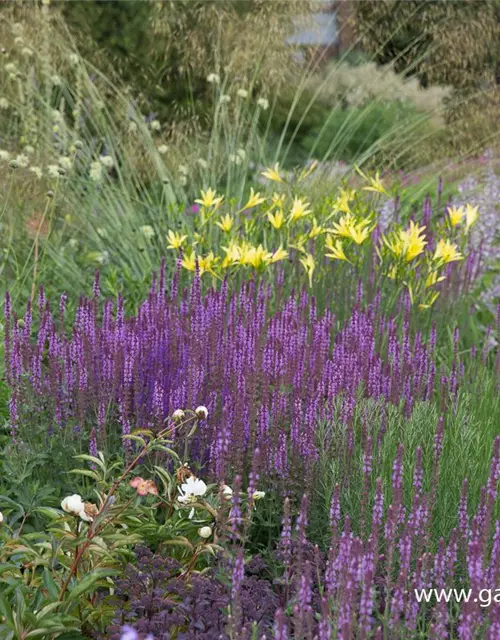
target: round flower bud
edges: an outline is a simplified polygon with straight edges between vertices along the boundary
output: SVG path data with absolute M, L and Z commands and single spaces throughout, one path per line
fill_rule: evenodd
M 19 162 L 18 164 L 17 160 L 11 160 L 9 164 L 9 167 L 14 170 L 18 168 L 19 166 Z
M 48 190 L 46 195 L 47 195 L 48 198 L 53 198 L 54 196 L 54 191 L 50 190 Z
M 73 515 L 78 516 L 84 509 L 84 504 L 80 495 L 76 494 L 68 496 L 61 502 L 61 506 L 64 511 Z
M 181 409 L 177 409 L 173 412 L 172 417 L 172 419 L 177 422 L 179 422 L 183 420 L 185 416 L 185 414 L 183 410 Z
M 198 418 L 201 419 L 206 419 L 208 416 L 208 411 L 206 407 L 202 405 L 200 405 L 195 409 L 195 413 Z
M 265 497 L 265 492 L 263 491 L 255 491 L 252 495 L 253 500 L 256 501 L 261 499 Z
M 198 531 L 198 535 L 204 539 L 208 539 L 212 534 L 212 530 L 210 526 L 202 526 Z
M 222 496 L 224 500 L 229 501 L 231 500 L 233 495 L 233 491 L 231 487 L 227 485 L 223 485 L 222 488 Z
M 75 149 L 79 150 L 83 148 L 83 142 L 80 140 L 76 140 L 74 143 L 74 145 Z

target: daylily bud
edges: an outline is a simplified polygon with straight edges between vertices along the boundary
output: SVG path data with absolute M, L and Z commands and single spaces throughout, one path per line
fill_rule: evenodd
M 200 405 L 195 409 L 195 413 L 198 418 L 201 419 L 206 419 L 208 416 L 208 411 L 206 407 L 202 405 Z

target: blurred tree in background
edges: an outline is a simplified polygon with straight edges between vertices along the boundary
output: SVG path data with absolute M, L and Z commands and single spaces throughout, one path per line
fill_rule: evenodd
M 227 77 L 241 86 L 257 84 L 260 91 L 275 89 L 283 76 L 283 69 L 290 67 L 290 49 L 285 39 L 293 28 L 292 16 L 299 12 L 307 12 L 310 2 L 306 0 L 291 3 L 284 0 L 221 0 L 214 2 L 199 0 L 135 1 L 129 2 L 89 0 L 83 2 L 62 3 L 63 16 L 83 56 L 101 68 L 106 64 L 117 71 L 122 80 L 133 87 L 135 95 L 139 92 L 151 112 L 157 113 L 163 121 L 190 122 L 192 126 L 204 126 L 208 108 L 205 99 L 210 87 L 206 82 L 207 74 L 214 72 Z
M 355 4 L 356 28 L 365 51 L 376 59 L 380 64 L 393 63 L 396 70 L 406 74 L 416 74 L 423 86 L 438 85 L 452 86 L 454 91 L 448 103 L 447 116 L 448 122 L 454 129 L 452 144 L 456 151 L 474 150 L 474 146 L 481 146 L 489 139 L 496 140 L 500 115 L 499 81 L 500 77 L 500 1 L 492 0 L 366 0 Z
M 356 4 L 356 16 L 358 31 L 366 51 L 374 55 L 380 64 L 394 62 L 397 71 L 417 74 L 425 87 L 431 84 L 450 85 L 461 91 L 474 91 L 494 83 L 500 69 L 500 2 L 493 0 L 367 0 Z

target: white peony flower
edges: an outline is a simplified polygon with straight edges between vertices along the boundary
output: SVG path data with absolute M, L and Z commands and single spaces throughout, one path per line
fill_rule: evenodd
M 195 409 L 195 413 L 198 418 L 201 419 L 206 419 L 208 416 L 208 411 L 206 407 L 202 405 L 200 405 Z
M 207 486 L 204 481 L 193 476 L 191 476 L 181 485 L 180 490 L 181 494 L 178 498 L 178 501 L 183 504 L 187 504 L 192 502 L 196 502 L 198 498 L 204 496 L 207 490 Z
M 84 504 L 80 495 L 76 494 L 68 496 L 61 502 L 61 506 L 64 511 L 71 514 L 76 516 L 80 514 L 84 509 Z
M 210 526 L 204 526 L 199 529 L 198 530 L 198 535 L 204 539 L 208 539 L 212 534 L 212 530 Z
M 266 493 L 263 491 L 255 491 L 252 495 L 253 500 L 256 501 L 261 499 L 265 497 Z

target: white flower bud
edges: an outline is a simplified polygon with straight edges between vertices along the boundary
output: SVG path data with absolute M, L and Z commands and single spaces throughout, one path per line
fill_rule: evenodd
M 195 409 L 195 413 L 198 418 L 201 419 L 206 419 L 208 416 L 208 411 L 206 407 L 202 405 L 200 405 Z
M 172 419 L 177 422 L 179 422 L 183 420 L 185 416 L 185 414 L 183 410 L 181 409 L 177 409 L 173 412 L 172 417 Z
M 253 500 L 256 501 L 261 499 L 265 497 L 265 495 L 266 495 L 264 491 L 255 491 L 252 495 Z
M 223 485 L 222 490 L 222 496 L 224 500 L 229 501 L 230 501 L 233 495 L 233 491 L 231 487 L 227 485 Z
M 64 511 L 71 514 L 76 516 L 80 514 L 84 509 L 84 504 L 80 495 L 75 494 L 66 497 L 61 503 L 61 506 Z
M 0 524 L 4 521 L 4 517 L 1 511 L 0 513 Z
M 208 539 L 212 534 L 212 530 L 210 526 L 204 526 L 199 529 L 198 530 L 198 535 L 204 539 Z

